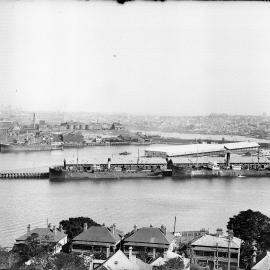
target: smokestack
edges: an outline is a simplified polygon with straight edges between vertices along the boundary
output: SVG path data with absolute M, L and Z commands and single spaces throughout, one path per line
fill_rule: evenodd
M 83 231 L 87 231 L 88 227 L 87 223 L 84 223 L 83 230 Z

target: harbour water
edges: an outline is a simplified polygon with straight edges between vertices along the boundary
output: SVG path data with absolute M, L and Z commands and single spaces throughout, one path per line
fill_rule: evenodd
M 26 231 L 27 223 L 33 227 L 46 226 L 47 217 L 50 223 L 56 224 L 63 219 L 78 216 L 88 216 L 98 222 L 108 225 L 115 223 L 118 228 L 126 232 L 132 229 L 133 225 L 147 226 L 151 224 L 155 226 L 166 225 L 170 231 L 173 227 L 174 216 L 177 216 L 176 231 L 209 228 L 212 232 L 218 227 L 225 229 L 229 218 L 240 211 L 250 209 L 260 211 L 270 217 L 270 178 L 246 178 L 224 179 L 219 178 L 207 179 L 197 179 L 177 180 L 169 178 L 161 179 L 109 180 L 97 180 L 93 181 L 87 180 L 56 183 L 48 180 L 0 180 L 0 246 L 12 246 L 14 240 Z M 62 151 L 23 153 L 9 153 L 0 155 L 0 170 L 5 170 L 42 167 L 46 167 L 57 164 L 61 164 L 65 157 L 68 162 L 77 160 L 77 149 L 69 149 Z M 91 147 L 78 149 L 79 162 L 86 161 L 92 161 L 113 156 L 125 151 L 133 153 L 127 157 L 137 156 L 138 146 L 119 146 L 117 147 Z M 140 154 L 147 146 L 140 146 Z

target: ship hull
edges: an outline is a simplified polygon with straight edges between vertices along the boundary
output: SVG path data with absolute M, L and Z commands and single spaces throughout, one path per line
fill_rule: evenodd
M 0 144 L 0 151 L 1 153 L 16 152 L 23 152 L 42 151 L 46 151 L 59 150 L 63 150 L 63 146 L 61 145 L 46 145 L 48 144 L 40 145 L 18 145 L 4 144 Z
M 126 179 L 147 178 L 158 178 L 163 177 L 161 173 L 150 172 L 138 171 L 103 171 L 89 172 L 71 171 L 59 169 L 51 168 L 49 170 L 49 177 L 51 181 L 77 180 L 90 179 L 90 180 L 101 179 Z
M 174 167 L 172 170 L 172 176 L 175 178 L 197 178 L 195 177 L 202 178 L 223 177 L 270 177 L 270 170 L 266 169 L 262 170 L 251 170 L 243 169 L 239 170 L 227 169 L 214 170 L 206 169 L 200 169 L 182 168 Z

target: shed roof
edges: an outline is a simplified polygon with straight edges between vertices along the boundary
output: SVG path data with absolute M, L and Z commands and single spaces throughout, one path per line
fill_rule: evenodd
M 145 150 L 147 152 L 160 152 L 165 154 L 168 156 L 182 156 L 196 154 L 210 153 L 217 152 L 224 152 L 227 150 L 237 150 L 242 149 L 255 148 L 259 147 L 259 144 L 255 142 L 235 142 L 237 143 L 215 144 L 194 144 L 180 145 L 158 146 L 150 147 Z
M 196 157 L 185 157 L 181 156 L 183 157 L 170 157 L 170 158 L 174 164 L 190 164 L 195 163 L 193 164 L 199 163 L 197 164 L 204 163 L 215 162 L 219 164 L 223 164 L 227 161 L 225 161 L 225 157 L 202 156 Z M 249 163 L 251 164 L 258 163 L 258 157 L 256 156 L 244 156 L 233 154 L 232 153 L 230 160 L 230 164 L 237 163 Z M 264 156 L 259 158 L 259 163 L 264 163 L 269 164 L 270 160 L 266 157 Z

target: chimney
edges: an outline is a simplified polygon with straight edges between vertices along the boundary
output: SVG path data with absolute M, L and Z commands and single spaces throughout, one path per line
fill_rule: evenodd
M 134 231 L 137 231 L 138 229 L 137 225 L 135 224 L 133 228 L 134 228 Z
M 93 270 L 94 269 L 93 266 L 93 255 L 90 255 L 90 266 L 89 270 Z
M 110 256 L 110 246 L 107 246 L 106 251 L 106 258 L 109 258 Z
M 129 250 L 129 259 L 131 259 L 132 255 L 132 247 L 130 245 Z
M 161 230 L 164 235 L 166 235 L 166 226 L 162 225 L 161 226 Z
M 220 237 L 222 236 L 223 232 L 222 228 L 217 228 L 216 233 L 217 236 Z
M 234 233 L 233 230 L 229 229 L 231 230 L 228 230 L 228 235 L 229 239 L 232 239 L 234 237 Z
M 53 226 L 53 232 L 55 236 L 56 234 L 56 226 Z
M 112 232 L 114 236 L 116 233 L 116 224 L 113 224 L 112 227 Z
M 201 235 L 204 236 L 206 235 L 206 230 L 207 229 L 203 228 L 200 230 Z
M 30 227 L 31 229 L 30 224 L 28 224 L 27 229 L 27 235 L 30 236 Z
M 84 223 L 83 227 L 83 231 L 87 231 L 88 227 L 87 223 Z

